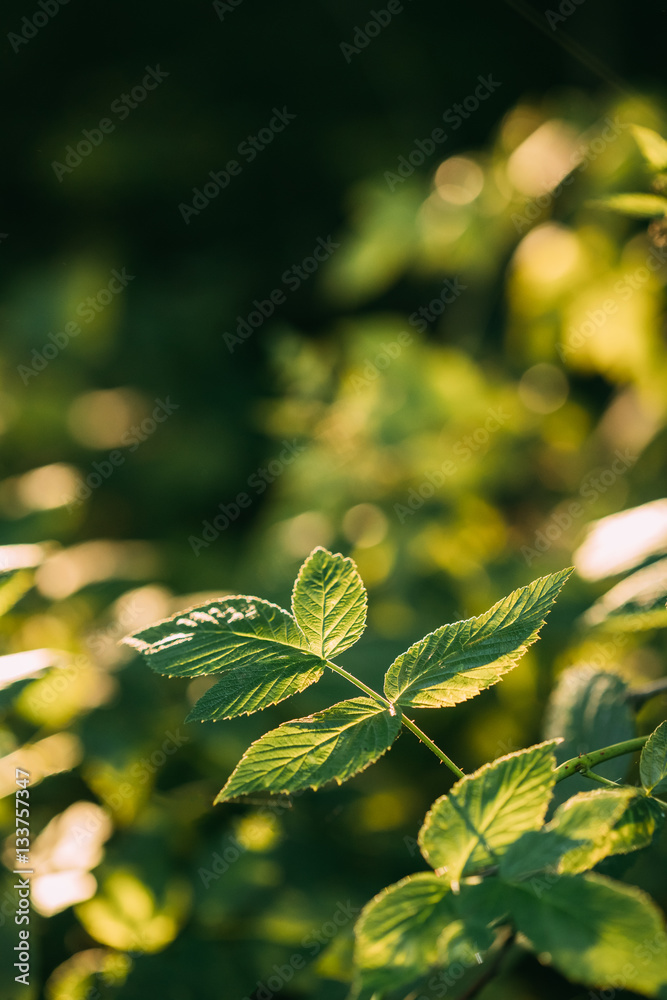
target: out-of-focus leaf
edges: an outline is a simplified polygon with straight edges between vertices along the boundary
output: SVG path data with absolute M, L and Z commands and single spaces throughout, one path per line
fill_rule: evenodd
M 24 595 L 32 587 L 34 580 L 34 574 L 26 569 L 13 572 L 9 572 L 0 574 L 0 616 L 6 614 Z
M 562 673 L 547 705 L 544 732 L 546 738 L 562 737 L 563 741 L 555 752 L 559 763 L 583 753 L 629 739 L 636 735 L 633 717 L 625 701 L 627 686 L 619 676 L 586 666 L 573 666 Z M 627 759 L 611 759 L 595 769 L 605 777 L 619 777 L 627 766 Z M 584 779 L 577 782 L 580 786 Z
M 538 829 L 544 819 L 554 782 L 554 740 L 499 758 L 457 782 L 449 794 L 438 799 L 428 812 L 418 838 L 423 855 L 435 870 L 445 871 L 451 881 L 496 863 L 510 845 L 526 831 Z
M 539 631 L 559 592 L 572 571 L 567 569 L 539 579 L 509 595 L 481 616 L 443 626 L 416 643 L 396 659 L 387 672 L 384 689 L 387 697 L 403 707 L 433 708 L 454 705 L 470 698 L 499 681 L 503 675 L 514 667 L 531 643 L 537 639 Z
M 380 990 L 388 987 L 405 985 L 440 961 L 439 937 L 457 915 L 449 881 L 432 873 L 423 872 L 408 877 L 384 890 L 366 905 L 356 925 L 356 939 L 355 960 L 363 985 Z
M 616 988 L 621 981 L 626 988 L 654 998 L 667 982 L 667 940 L 660 912 L 648 896 L 633 887 L 614 882 L 596 874 L 561 876 L 547 884 L 535 879 L 515 885 L 506 884 L 507 904 L 517 929 L 525 936 L 542 960 L 551 963 L 568 978 L 591 987 Z
M 609 855 L 634 851 L 647 845 L 652 838 L 656 822 L 656 815 L 647 815 L 641 804 L 648 800 L 635 789 L 625 787 L 617 789 L 600 789 L 577 794 L 559 807 L 547 829 L 582 842 L 564 855 L 558 869 L 561 873 L 574 874 L 588 870 Z
M 367 598 L 365 588 L 353 561 L 339 554 L 335 555 L 321 547 L 314 550 L 300 569 L 294 588 L 292 600 L 293 614 L 312 651 L 325 658 L 344 651 L 355 643 L 364 631 L 366 619 Z
M 256 791 L 264 790 L 275 793 L 292 792 L 307 788 L 316 789 L 331 781 L 341 783 L 364 769 L 379 758 L 391 745 L 401 729 L 401 717 L 399 713 L 393 715 L 369 698 L 360 697 L 340 703 L 306 718 L 286 723 L 263 736 L 249 747 L 215 801 L 220 802 Z
M 644 158 L 651 169 L 656 172 L 667 170 L 667 140 L 653 130 L 640 125 L 631 125 L 630 130 Z
M 583 616 L 583 621 L 586 625 L 603 627 L 608 630 L 621 631 L 639 631 L 667 626 L 667 558 L 663 558 L 635 572 L 617 584 L 595 603 Z
M 643 748 L 640 759 L 640 775 L 643 786 L 647 793 L 662 797 L 667 791 L 667 721 L 660 724 L 650 736 Z
M 640 218 L 647 218 L 667 215 L 667 199 L 652 194 L 642 193 L 628 193 L 615 195 L 589 202 L 590 207 L 605 209 Z
M 662 498 L 605 517 L 589 525 L 585 538 L 573 555 L 575 567 L 582 578 L 594 581 L 639 567 L 649 557 L 667 552 L 667 499 Z

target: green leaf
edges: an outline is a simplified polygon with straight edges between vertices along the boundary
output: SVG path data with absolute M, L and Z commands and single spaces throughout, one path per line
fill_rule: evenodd
M 626 812 L 632 800 L 638 797 L 637 789 L 627 787 L 616 789 L 599 789 L 574 795 L 557 809 L 547 829 L 581 843 L 564 855 L 558 869 L 561 873 L 574 874 L 590 869 L 600 860 L 610 854 L 616 853 L 615 844 L 621 848 L 624 835 L 627 842 L 632 840 L 632 832 L 627 830 L 616 839 L 613 835 L 614 828 Z M 627 850 L 633 850 L 632 846 L 627 846 Z
M 453 897 L 448 880 L 425 872 L 410 876 L 384 890 L 365 906 L 355 928 L 356 939 L 355 960 L 363 985 L 380 990 L 393 986 L 397 987 L 408 983 L 437 964 L 440 958 L 439 938 L 456 915 Z
M 30 590 L 33 585 L 34 579 L 34 573 L 27 570 L 19 570 L 0 573 L 0 616 L 5 614 Z
M 650 736 L 642 750 L 640 761 L 640 776 L 642 784 L 647 793 L 662 796 L 667 792 L 667 721 L 660 724 Z
M 644 158 L 651 169 L 657 172 L 667 170 L 667 141 L 655 131 L 639 125 L 631 125 L 630 130 L 634 137 Z
M 446 871 L 451 882 L 457 882 L 462 877 L 496 863 L 509 846 L 523 833 L 540 827 L 547 809 L 554 781 L 554 742 L 550 741 L 500 758 L 484 766 L 474 773 L 459 780 L 449 794 L 437 799 L 426 817 L 418 838 L 423 855 L 431 866 L 439 872 Z
M 510 882 L 518 881 L 541 872 L 557 872 L 562 856 L 580 843 L 553 830 L 543 829 L 538 831 L 529 831 L 521 835 L 508 849 L 500 860 L 500 876 Z
M 331 781 L 341 783 L 364 769 L 379 758 L 393 743 L 401 728 L 401 713 L 392 714 L 368 698 L 361 697 L 339 703 L 313 715 L 286 723 L 262 737 L 250 746 L 216 799 L 216 803 L 263 789 L 273 793 L 287 793 L 309 788 L 316 789 Z
M 589 207 L 605 209 L 640 218 L 648 218 L 667 215 L 667 199 L 649 193 L 629 193 L 609 196 L 609 197 L 588 202 Z
M 500 861 L 500 876 L 509 881 L 518 881 L 542 871 L 555 873 L 576 874 L 590 869 L 606 856 L 628 853 L 647 846 L 663 821 L 662 811 L 658 803 L 629 787 L 617 790 L 603 789 L 575 795 L 557 810 L 552 821 L 542 831 L 526 833 L 513 844 Z
M 307 648 L 306 641 L 291 615 L 272 603 L 253 597 L 235 596 L 223 598 L 189 610 L 126 637 L 123 641 L 143 654 L 151 667 L 159 673 L 175 676 L 195 676 L 253 665 L 267 668 L 308 669 L 321 665 L 322 661 Z
M 603 845 L 596 845 L 597 854 L 595 864 L 604 857 L 629 853 L 646 847 L 652 842 L 657 831 L 664 823 L 664 814 L 659 802 L 649 797 L 638 794 L 630 799 L 624 811 L 604 840 Z
M 586 666 L 576 666 L 563 671 L 547 705 L 544 732 L 546 738 L 562 737 L 563 741 L 556 751 L 558 763 L 595 749 L 633 738 L 636 734 L 634 719 L 626 701 L 627 685 L 618 675 L 602 671 Z M 602 776 L 614 779 L 623 777 L 628 765 L 623 759 L 613 759 L 595 768 Z M 569 791 L 591 787 L 585 778 L 577 776 L 568 779 L 557 791 L 556 799 L 565 798 Z
M 215 721 L 253 713 L 283 700 L 303 690 L 320 679 L 325 668 L 322 661 L 311 664 L 307 661 L 287 666 L 279 663 L 267 667 L 263 662 L 252 664 L 242 669 L 224 672 L 220 680 L 197 701 L 185 721 Z
M 429 708 L 452 706 L 470 698 L 499 681 L 502 676 L 515 666 L 530 644 L 536 640 L 547 613 L 572 570 L 567 569 L 536 580 L 528 586 L 515 591 L 481 616 L 443 626 L 416 643 L 396 659 L 387 672 L 384 690 L 390 700 L 402 706 Z
M 582 617 L 584 624 L 590 627 L 603 628 L 608 631 L 623 632 L 641 631 L 667 626 L 667 558 L 663 558 L 631 574 L 612 588 L 596 602 Z
M 447 925 L 438 939 L 439 964 L 448 966 L 456 962 L 466 966 L 472 966 L 482 963 L 484 954 L 494 945 L 495 935 L 488 925 L 488 915 L 480 915 L 479 920 L 456 920 Z
M 325 658 L 344 651 L 354 644 L 364 632 L 366 619 L 367 597 L 365 588 L 353 561 L 338 554 L 334 554 L 319 546 L 311 554 L 301 568 L 295 583 L 292 600 L 293 614 L 312 651 Z
M 612 881 L 596 874 L 538 878 L 518 885 L 505 884 L 507 904 L 517 929 L 528 940 L 542 962 L 552 964 L 569 979 L 591 987 L 616 989 L 621 987 L 654 997 L 667 981 L 667 941 L 660 912 L 647 895 L 635 888 Z

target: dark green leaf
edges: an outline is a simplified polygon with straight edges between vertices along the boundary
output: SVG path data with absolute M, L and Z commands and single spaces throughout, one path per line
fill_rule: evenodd
M 566 876 L 552 876 L 505 886 L 507 904 L 517 928 L 531 944 L 541 961 L 552 964 L 568 978 L 591 987 L 616 989 L 620 986 L 654 998 L 667 982 L 667 941 L 660 912 L 648 896 L 633 887 L 614 882 L 596 874 Z
M 636 735 L 634 719 L 626 702 L 627 684 L 617 675 L 586 666 L 573 666 L 562 673 L 547 706 L 544 734 L 546 738 L 562 737 L 563 741 L 555 752 L 559 763 L 584 753 L 632 738 Z M 608 778 L 623 779 L 628 766 L 627 758 L 617 758 L 596 767 L 596 771 Z M 559 785 L 557 798 L 564 798 L 569 792 L 591 787 L 584 778 L 576 776 Z
M 544 829 L 537 831 L 528 831 L 511 845 L 500 860 L 500 876 L 510 882 L 517 881 L 541 872 L 557 872 L 560 861 L 564 854 L 576 847 L 579 842 L 552 830 Z

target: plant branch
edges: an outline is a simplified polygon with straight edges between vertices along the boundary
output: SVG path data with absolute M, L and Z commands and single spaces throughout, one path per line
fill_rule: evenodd
M 411 720 L 407 718 L 401 713 L 401 720 L 404 726 L 412 732 L 426 746 L 459 778 L 465 777 L 465 773 Z M 327 664 L 332 670 L 345 678 L 361 690 L 376 702 L 395 714 L 396 708 L 392 703 L 349 672 L 331 661 L 327 660 Z
M 642 748 L 649 736 L 642 736 L 618 743 L 586 754 L 582 754 L 565 762 L 556 768 L 556 783 L 576 773 L 585 773 L 595 766 L 607 760 L 634 752 Z
M 458 778 L 465 777 L 465 773 L 420 729 L 413 721 L 402 715 L 403 724 L 427 746 Z
M 392 704 L 388 700 L 343 668 L 327 659 L 326 663 L 332 670 L 345 678 L 361 690 L 377 703 L 382 705 L 385 708 L 393 708 Z
M 515 943 L 515 939 L 512 933 L 500 947 L 496 953 L 489 960 L 483 969 L 482 974 L 457 1000 L 469 1000 L 478 995 L 487 984 L 497 975 L 500 970 L 500 966 L 505 956 Z

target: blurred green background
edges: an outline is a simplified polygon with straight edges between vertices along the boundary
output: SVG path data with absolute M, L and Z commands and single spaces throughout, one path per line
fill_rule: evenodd
M 0 691 L 0 792 L 11 795 L 15 765 L 31 769 L 35 863 L 32 986 L 15 985 L 10 962 L 2 972 L 2 996 L 72 1000 L 161 996 L 164 1000 L 342 998 L 348 990 L 353 914 L 382 887 L 424 865 L 413 842 L 425 811 L 451 780 L 407 734 L 388 758 L 343 787 L 301 796 L 283 811 L 256 804 L 211 808 L 213 798 L 249 742 L 280 722 L 351 695 L 338 676 L 261 715 L 222 724 L 184 725 L 182 719 L 207 684 L 157 678 L 117 640 L 206 596 L 251 592 L 286 606 L 298 565 L 318 543 L 354 557 L 371 595 L 368 632 L 344 661 L 371 684 L 407 645 L 442 623 L 479 613 L 517 586 L 569 564 L 591 521 L 663 497 L 667 374 L 664 301 L 667 255 L 662 225 L 602 211 L 589 202 L 620 191 L 649 191 L 652 180 L 628 127 L 635 122 L 665 134 L 664 7 L 593 1 L 544 9 L 537 5 L 404 3 L 401 10 L 331 2 L 283 7 L 266 3 L 66 5 L 10 2 L 4 8 L 5 115 L 2 344 L 0 350 L 1 540 L 3 567 L 26 566 L 13 585 L 27 592 L 1 623 L 4 655 L 37 650 L 26 662 L 34 675 Z M 458 709 L 421 714 L 420 723 L 465 770 L 539 739 L 547 695 L 561 669 L 580 662 L 617 672 L 634 688 L 663 675 L 664 641 L 658 631 L 631 632 L 621 642 L 585 637 L 573 625 L 618 571 L 584 555 L 538 643 L 500 686 Z M 584 997 L 556 974 L 529 958 L 484 994 L 490 998 Z M 667 904 L 664 854 L 654 847 L 629 875 Z M 2 954 L 14 946 L 12 875 L 5 872 L 0 907 Z M 642 708 L 642 732 L 663 719 L 667 701 L 659 696 Z M 5 834 L 14 823 L 10 796 L 0 804 Z M 2 857 L 11 870 L 13 840 Z

